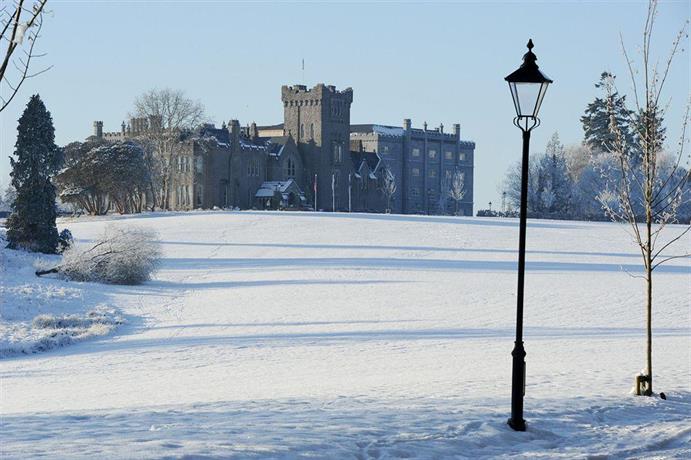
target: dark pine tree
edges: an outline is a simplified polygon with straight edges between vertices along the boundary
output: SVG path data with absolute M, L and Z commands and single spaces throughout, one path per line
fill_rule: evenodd
M 605 98 L 597 98 L 587 106 L 585 113 L 580 119 L 583 126 L 585 143 L 594 151 L 607 152 L 613 148 L 615 137 L 610 131 L 610 111 L 609 106 L 611 106 L 618 124 L 622 132 L 628 147 L 635 151 L 635 147 L 632 123 L 633 112 L 626 108 L 625 96 L 619 96 L 616 91 L 610 96 L 605 95 Z M 600 81 L 594 85 L 599 89 L 604 89 L 608 78 L 613 77 L 609 72 L 603 72 L 600 77 Z
M 61 153 L 54 141 L 54 129 L 51 115 L 38 95 L 33 95 L 19 121 L 17 140 L 15 146 L 14 158 L 10 156 L 12 185 L 16 191 L 16 197 L 12 206 L 12 212 L 7 221 L 7 236 L 9 243 L 8 247 L 14 249 L 20 248 L 36 252 L 55 253 L 58 245 L 58 235 L 56 224 L 55 188 L 50 179 L 59 169 L 61 162 Z

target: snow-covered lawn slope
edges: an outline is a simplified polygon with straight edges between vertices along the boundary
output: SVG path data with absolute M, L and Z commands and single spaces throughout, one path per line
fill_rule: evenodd
M 529 225 L 526 288 L 525 339 L 527 352 L 526 433 L 513 433 L 506 425 L 510 410 L 510 376 L 515 318 L 517 220 L 442 217 L 250 212 L 208 212 L 61 221 L 82 245 L 96 238 L 106 226 L 133 225 L 157 230 L 163 242 L 164 261 L 154 280 L 137 287 L 73 284 L 121 310 L 129 323 L 114 334 L 45 353 L 0 359 L 0 457 L 5 458 L 57 457 L 62 458 L 478 458 L 577 458 L 586 456 L 688 458 L 691 454 L 691 335 L 689 309 L 691 270 L 689 259 L 674 260 L 657 272 L 655 284 L 655 390 L 667 392 L 668 400 L 629 396 L 634 374 L 644 366 L 643 282 L 627 274 L 640 274 L 640 257 L 622 227 L 606 223 L 531 221 Z
M 124 321 L 113 307 L 102 303 L 103 299 L 99 292 L 91 286 L 77 283 L 69 283 L 59 280 L 35 277 L 36 266 L 54 266 L 61 259 L 57 256 L 49 256 L 5 249 L 4 229 L 0 229 L 0 359 L 14 355 L 41 352 L 91 338 L 108 334 Z

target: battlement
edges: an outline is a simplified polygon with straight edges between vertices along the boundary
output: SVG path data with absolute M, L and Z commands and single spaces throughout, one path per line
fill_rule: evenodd
M 326 98 L 338 98 L 352 104 L 353 96 L 353 90 L 349 87 L 341 91 L 337 90 L 335 86 L 331 85 L 326 85 L 321 83 L 309 89 L 304 85 L 292 85 L 294 86 L 283 85 L 281 89 L 282 100 L 286 106 L 291 105 L 318 105 Z

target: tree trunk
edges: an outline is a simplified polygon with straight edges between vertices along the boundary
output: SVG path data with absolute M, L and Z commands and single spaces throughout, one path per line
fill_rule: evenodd
M 40 276 L 39 277 L 46 274 L 57 273 L 58 273 L 59 270 L 58 267 L 57 267 L 46 270 L 39 270 L 35 272 L 36 276 Z
M 646 361 L 646 373 L 648 377 L 648 384 L 645 396 L 652 396 L 653 373 L 652 364 L 652 305 L 653 301 L 652 292 L 653 276 L 652 261 L 652 234 L 651 230 L 652 222 L 652 218 L 650 208 L 648 208 L 647 215 L 646 229 L 647 233 L 646 250 L 646 309 L 646 330 L 647 338 Z

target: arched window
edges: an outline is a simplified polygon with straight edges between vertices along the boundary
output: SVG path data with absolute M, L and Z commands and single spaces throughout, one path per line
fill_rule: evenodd
M 300 127 L 300 139 L 302 140 L 304 137 L 304 124 L 301 124 Z
M 310 139 L 314 139 L 314 125 L 312 122 L 310 125 Z

